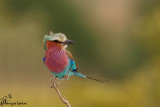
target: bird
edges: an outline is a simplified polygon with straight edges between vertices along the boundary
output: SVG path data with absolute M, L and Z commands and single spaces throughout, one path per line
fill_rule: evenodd
M 74 41 L 67 39 L 66 35 L 62 33 L 56 33 L 50 32 L 50 34 L 44 36 L 44 46 L 45 54 L 43 58 L 43 61 L 46 66 L 49 70 L 54 76 L 55 78 L 64 79 L 69 79 L 70 76 L 73 75 L 77 76 L 94 80 L 100 82 L 104 82 L 97 79 L 92 78 L 83 74 L 78 71 L 78 66 L 76 64 L 74 59 L 72 55 L 67 49 L 68 45 L 76 43 Z

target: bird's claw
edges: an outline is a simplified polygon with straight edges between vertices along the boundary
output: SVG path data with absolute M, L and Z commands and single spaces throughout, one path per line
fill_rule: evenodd
M 66 74 L 63 78 L 67 80 L 69 76 L 67 75 Z
M 55 77 L 50 79 L 51 84 L 51 88 L 56 88 L 55 80 L 56 78 Z
M 56 88 L 58 86 L 54 83 L 52 83 L 51 86 L 51 88 Z
M 51 78 L 50 81 L 52 84 L 54 79 L 52 78 Z

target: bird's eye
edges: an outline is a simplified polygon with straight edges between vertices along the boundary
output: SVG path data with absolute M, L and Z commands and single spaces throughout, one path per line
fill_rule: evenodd
M 50 42 L 58 43 L 62 43 L 62 42 L 58 40 L 54 40 Z
M 57 40 L 55 40 L 52 42 L 59 43 L 59 41 Z

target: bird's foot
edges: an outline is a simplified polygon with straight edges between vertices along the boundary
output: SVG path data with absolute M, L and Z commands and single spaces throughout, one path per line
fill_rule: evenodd
M 66 81 L 68 78 L 69 78 L 68 74 L 63 77 Z
M 54 79 L 55 78 L 51 78 L 50 81 L 50 83 L 53 83 Z
M 57 88 L 57 86 L 54 82 L 51 86 L 51 88 Z
M 51 88 L 55 88 L 56 86 L 56 77 L 50 79 L 51 84 Z

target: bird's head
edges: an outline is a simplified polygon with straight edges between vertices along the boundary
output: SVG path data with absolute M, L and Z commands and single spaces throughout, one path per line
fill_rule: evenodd
M 73 44 L 74 42 L 70 40 L 68 40 L 64 34 L 60 33 L 54 33 L 50 32 L 50 35 L 45 35 L 44 38 L 44 46 L 45 50 L 46 50 L 53 47 L 54 46 L 56 46 L 63 49 L 66 49 L 68 44 Z

